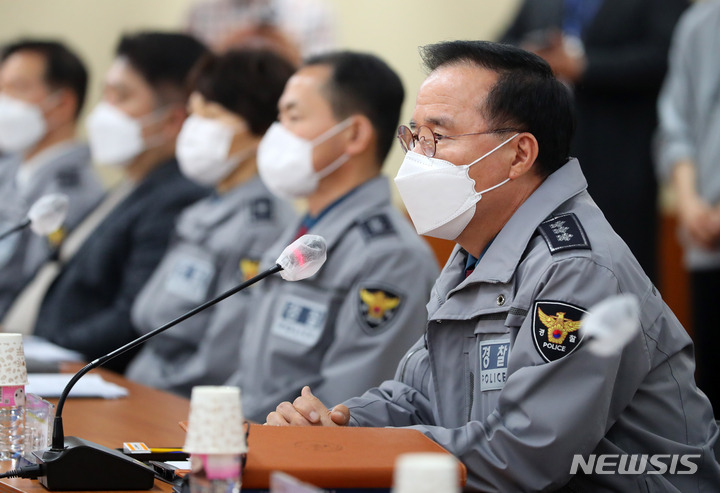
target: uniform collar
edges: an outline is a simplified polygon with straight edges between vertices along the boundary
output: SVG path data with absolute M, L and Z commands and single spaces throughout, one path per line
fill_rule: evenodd
M 326 239 L 328 253 L 338 241 L 343 237 L 347 230 L 360 220 L 369 216 L 380 207 L 385 207 L 391 205 L 391 196 L 388 180 L 383 174 L 365 182 L 354 189 L 337 201 L 335 206 L 322 215 L 307 233 L 319 235 Z M 268 255 L 274 258 L 288 245 L 295 239 L 295 235 L 301 223 L 296 223 L 293 228 L 288 229 Z
M 362 187 L 362 185 L 360 185 L 339 198 L 323 209 L 320 213 L 315 216 L 313 216 L 308 213 L 305 214 L 302 219 L 300 224 L 308 230 L 312 228 L 325 216 L 334 208 L 346 200 L 350 197 Z
M 264 185 L 258 175 L 221 194 L 214 192 L 209 196 L 190 206 L 183 211 L 181 220 L 177 223 L 178 230 L 185 237 L 199 239 L 207 235 L 209 231 L 233 217 L 254 200 L 263 197 L 270 197 L 270 193 Z
M 342 238 L 347 229 L 356 223 L 358 219 L 369 216 L 371 212 L 380 207 L 388 205 L 392 202 L 388 180 L 385 176 L 380 175 L 360 185 L 347 194 L 345 199 L 322 216 L 308 233 L 322 235 L 326 240 L 329 249 Z
M 531 238 L 540 224 L 565 202 L 587 188 L 587 183 L 577 159 L 572 159 L 549 176 L 518 209 L 498 234 L 473 273 L 460 285 L 475 282 L 495 282 L 506 283 L 511 279 Z M 458 256 L 456 251 L 453 258 L 454 262 L 465 261 L 465 256 Z
M 70 165 L 73 166 L 80 164 L 89 163 L 90 159 L 89 149 L 87 145 L 74 140 L 70 140 L 58 143 L 44 150 L 29 160 L 24 161 L 18 166 L 15 178 L 18 190 L 22 193 L 30 193 L 36 183 L 49 173 L 53 173 Z

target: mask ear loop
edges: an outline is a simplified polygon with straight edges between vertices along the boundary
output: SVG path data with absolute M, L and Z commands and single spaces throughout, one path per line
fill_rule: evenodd
M 332 127 L 322 134 L 311 141 L 313 147 L 317 146 L 332 137 L 349 127 L 352 122 L 352 117 L 347 117 L 346 119 Z M 315 174 L 318 180 L 323 178 L 331 174 L 338 169 L 349 160 L 349 156 L 346 154 L 342 154 L 333 162 Z
M 494 148 L 472 162 L 464 166 L 468 168 L 490 155 L 511 141 L 519 135 L 519 132 L 518 132 L 498 145 Z
M 148 126 L 160 122 L 163 118 L 167 116 L 175 105 L 179 105 L 179 103 L 176 102 L 172 103 L 167 103 L 160 107 L 153 110 L 149 113 L 135 119 L 139 124 L 143 131 Z M 159 147 L 164 144 L 167 140 L 157 133 L 147 138 L 143 138 L 144 150 L 147 150 Z
M 352 116 L 345 119 L 324 132 L 317 137 L 311 140 L 312 147 L 314 147 L 320 144 L 344 130 L 352 123 Z
M 506 144 L 511 141 L 519 135 L 519 133 L 517 133 L 512 136 L 506 140 L 501 143 L 493 149 L 465 167 L 469 170 L 469 167 L 483 159 L 491 154 Z M 479 192 L 474 193 L 479 202 L 480 199 L 481 201 L 482 195 L 499 187 L 509 182 L 511 178 L 506 178 L 505 180 L 493 186 Z

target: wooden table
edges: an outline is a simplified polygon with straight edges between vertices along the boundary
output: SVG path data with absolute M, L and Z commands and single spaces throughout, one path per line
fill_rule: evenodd
M 112 448 L 120 448 L 124 442 L 144 442 L 150 447 L 182 447 L 186 435 L 177 423 L 188 420 L 189 400 L 161 391 L 128 381 L 121 376 L 103 369 L 96 369 L 106 380 L 116 383 L 128 389 L 130 396 L 118 399 L 71 398 L 66 401 L 63 413 L 64 432 L 66 436 L 76 436 Z M 48 491 L 38 481 L 23 479 L 1 479 L 0 484 L 0 493 L 36 493 Z M 169 484 L 156 480 L 154 488 L 150 491 L 167 493 L 172 490 Z

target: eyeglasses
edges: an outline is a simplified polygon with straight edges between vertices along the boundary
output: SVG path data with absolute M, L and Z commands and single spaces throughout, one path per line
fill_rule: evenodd
M 404 125 L 399 126 L 397 136 L 403 150 L 406 153 L 414 149 L 415 145 L 419 143 L 423 154 L 431 158 L 435 156 L 437 143 L 444 139 L 454 139 L 466 136 L 491 134 L 517 131 L 516 129 L 508 128 L 499 129 L 482 132 L 467 133 L 448 136 L 434 133 L 430 128 L 424 125 L 417 128 L 417 133 L 413 133 L 411 129 Z

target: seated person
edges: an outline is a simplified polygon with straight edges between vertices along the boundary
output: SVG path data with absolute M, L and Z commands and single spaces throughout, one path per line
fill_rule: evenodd
M 329 411 L 306 387 L 295 403 L 285 402 L 266 418 L 268 424 L 388 426 L 416 428 L 458 457 L 468 467 L 468 487 L 484 491 L 566 491 L 615 492 L 720 491 L 720 467 L 712 451 L 719 434 L 708 398 L 695 386 L 692 342 L 619 236 L 614 232 L 589 194 L 578 160 L 568 158 L 574 124 L 569 93 L 540 57 L 510 46 L 478 41 L 455 41 L 426 46 L 422 54 L 430 72 L 419 91 L 410 125 L 398 131 L 407 154 L 395 180 L 418 232 L 458 242 L 433 289 L 428 306 L 427 332 L 404 357 L 394 378 Z M 603 355 L 589 350 L 579 321 L 589 308 L 617 293 L 633 293 L 640 303 L 639 331 L 623 345 Z M 599 461 L 581 470 L 578 461 Z M 638 474 L 618 474 L 630 466 Z
M 296 217 L 291 206 L 270 193 L 257 175 L 256 154 L 257 146 L 264 133 L 277 117 L 277 102 L 295 67 L 271 51 L 243 50 L 203 57 L 194 73 L 188 108 L 190 113 L 179 135 L 176 149 L 181 171 L 190 179 L 215 188 L 215 194 L 185 209 L 179 218 L 170 247 L 153 275 L 137 297 L 132 310 L 133 323 L 139 333 L 147 333 L 254 276 L 261 256 Z M 254 305 L 250 302 L 252 289 L 248 289 L 200 313 L 146 342 L 125 373 L 128 378 L 148 385 L 189 396 L 194 385 L 221 385 L 228 379 L 235 368 L 244 318 Z
M 434 255 L 424 241 L 416 235 L 405 217 L 392 206 L 388 180 L 381 173 L 381 167 L 393 141 L 404 93 L 399 77 L 381 60 L 371 55 L 349 52 L 339 52 L 311 58 L 288 82 L 279 103 L 279 122 L 272 124 L 257 150 L 259 172 L 269 189 L 284 198 L 306 198 L 309 212 L 273 245 L 261 261 L 260 271 L 273 265 L 285 247 L 305 232 L 326 238 L 329 258 L 317 274 L 303 281 L 289 282 L 278 276 L 269 277 L 256 287 L 254 312 L 247 318 L 240 347 L 239 370 L 228 382 L 242 388 L 244 413 L 250 420 L 262 420 L 278 401 L 296 394 L 306 384 L 314 385 L 325 399 L 338 401 L 392 376 L 397 360 L 421 333 L 426 314 L 424 306 L 438 268 Z
M 130 319 L 132 303 L 142 287 L 152 274 L 163 255 L 174 227 L 175 218 L 184 208 L 205 196 L 208 191 L 181 175 L 175 156 L 175 141 L 185 119 L 187 99 L 186 82 L 191 68 L 206 51 L 198 41 L 186 34 L 145 32 L 122 37 L 115 58 L 106 76 L 102 100 L 87 118 L 88 136 L 93 159 L 100 164 L 123 167 L 128 181 L 122 186 L 126 194 L 96 227 L 70 261 L 66 263 L 47 291 L 40 307 L 34 333 L 61 346 L 81 352 L 90 360 L 114 350 L 133 339 L 136 333 Z M 109 362 L 108 368 L 122 371 L 131 355 L 127 354 Z
M 88 76 L 85 66 L 78 56 L 61 43 L 55 41 L 26 40 L 6 45 L 0 56 L 0 151 L 7 153 L 0 162 L 0 234 L 24 220 L 31 206 L 42 196 L 53 193 L 65 194 L 69 200 L 68 212 L 61 229 L 45 237 L 36 236 L 29 228 L 0 240 L 0 320 L 4 317 L 18 295 L 47 259 L 53 256 L 68 233 L 72 231 L 102 199 L 104 190 L 91 167 L 89 150 L 86 144 L 76 140 L 77 121 L 85 100 Z

